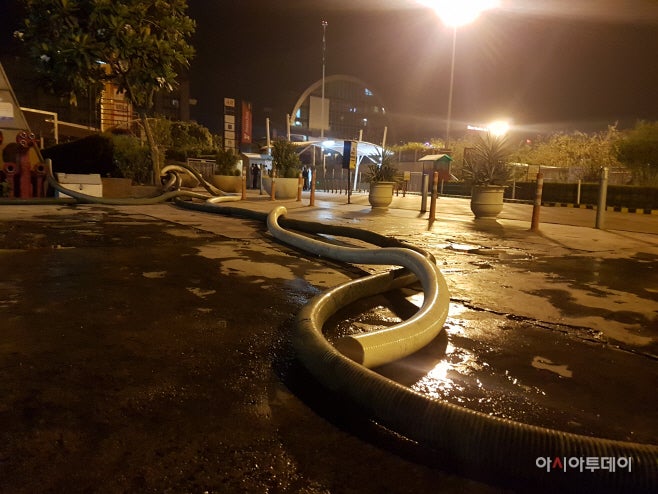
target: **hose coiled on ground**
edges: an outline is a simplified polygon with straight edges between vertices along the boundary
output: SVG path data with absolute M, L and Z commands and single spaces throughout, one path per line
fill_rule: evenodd
M 299 361 L 322 385 L 350 401 L 374 421 L 435 451 L 440 459 L 461 474 L 524 490 L 550 492 L 658 492 L 658 446 L 597 438 L 530 425 L 487 415 L 423 395 L 380 375 L 343 354 L 326 340 L 322 332 L 323 325 L 332 314 L 355 300 L 405 286 L 415 280 L 415 276 L 394 271 L 353 280 L 314 297 L 304 306 L 296 317 L 293 344 Z M 296 246 L 314 248 L 315 244 L 300 241 L 288 232 L 282 233 L 277 224 L 304 231 L 358 238 L 376 245 L 403 246 L 399 241 L 362 230 L 282 218 L 283 210 L 276 208 L 268 222 L 274 235 L 282 241 L 293 239 Z M 538 467 L 538 458 L 553 462 L 558 458 L 564 461 L 569 458 L 615 458 L 631 458 L 633 471 L 612 473 L 607 471 L 547 471 Z M 235 207 L 220 207 L 177 200 L 178 204 L 186 208 L 243 217 L 262 221 L 266 214 Z M 340 259 L 332 254 L 337 246 L 323 246 L 315 252 L 333 259 Z M 375 262 L 397 264 L 397 260 L 386 261 L 385 256 Z M 365 262 L 361 259 L 350 262 Z
M 298 314 L 293 341 L 299 360 L 320 383 L 354 402 L 371 418 L 384 426 L 433 449 L 466 475 L 478 476 L 482 471 L 508 485 L 525 489 L 554 491 L 639 492 L 658 492 L 658 446 L 602 439 L 533 426 L 491 416 L 433 399 L 398 384 L 361 365 L 359 360 L 372 366 L 382 363 L 376 359 L 368 361 L 371 352 L 365 344 L 348 358 L 328 342 L 321 332 L 325 321 L 340 308 L 360 298 L 408 285 L 416 280 L 417 271 L 424 265 L 423 256 L 412 255 L 415 275 L 397 271 L 364 277 L 332 289 L 312 299 Z M 253 219 L 264 220 L 265 214 L 237 208 L 218 207 L 208 203 L 199 204 L 180 200 L 183 196 L 205 199 L 209 196 L 188 191 L 171 191 L 155 198 L 104 200 L 59 187 L 51 183 L 56 189 L 81 201 L 108 204 L 152 204 L 173 198 L 178 204 L 188 208 L 239 215 Z M 578 472 L 547 472 L 537 467 L 537 458 L 608 458 L 631 457 L 632 471 L 611 473 L 606 471 Z M 354 229 L 306 223 L 282 218 L 283 210 L 275 210 L 270 221 L 273 235 L 283 241 L 299 240 L 288 232 L 281 232 L 277 225 L 292 226 L 296 229 L 359 238 L 368 241 L 395 244 L 393 240 Z M 333 257 L 337 246 L 321 247 L 301 241 L 298 246 L 318 247 L 320 255 L 348 262 L 366 263 L 363 257 Z M 403 263 L 400 257 L 379 254 L 373 258 L 378 264 Z M 432 290 L 432 282 L 421 280 L 425 291 Z M 435 299 L 441 295 L 429 293 Z

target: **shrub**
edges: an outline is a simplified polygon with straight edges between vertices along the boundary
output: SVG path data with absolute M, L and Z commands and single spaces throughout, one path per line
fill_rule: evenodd
M 398 177 L 399 172 L 394 163 L 393 152 L 389 150 L 382 150 L 377 156 L 375 162 L 369 164 L 365 176 L 365 180 L 370 183 L 385 182 L 396 182 Z
M 232 175 L 239 176 L 241 171 L 236 168 L 238 161 L 238 156 L 235 155 L 232 150 L 219 149 L 216 154 L 216 161 L 215 174 L 222 175 Z
M 113 146 L 113 159 L 116 167 L 123 178 L 130 178 L 136 183 L 149 183 L 152 170 L 150 154 L 149 148 L 141 143 L 138 138 L 128 135 L 114 135 L 111 137 Z
M 273 166 L 277 173 L 277 176 L 284 178 L 297 178 L 301 170 L 301 161 L 297 152 L 297 148 L 290 142 L 284 139 L 274 140 L 272 152 L 272 158 Z
M 464 180 L 473 185 L 504 185 L 512 179 L 512 168 L 507 164 L 510 154 L 510 149 L 505 138 L 498 137 L 487 133 L 485 137 L 478 136 L 477 142 L 474 148 L 469 149 L 464 156 L 464 165 L 462 171 Z

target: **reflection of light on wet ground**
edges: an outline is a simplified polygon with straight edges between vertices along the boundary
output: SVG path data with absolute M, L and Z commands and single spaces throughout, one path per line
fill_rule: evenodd
M 549 359 L 539 356 L 535 356 L 531 364 L 534 368 L 546 370 L 553 372 L 561 376 L 570 378 L 573 376 L 573 372 L 568 368 L 568 365 L 564 364 L 561 365 L 553 362 Z
M 473 370 L 473 366 L 482 367 L 473 362 L 473 355 L 461 349 L 457 349 L 450 343 L 448 343 L 445 351 L 446 357 L 439 362 L 411 387 L 418 392 L 429 395 L 433 398 L 442 398 L 449 394 L 454 394 L 464 390 L 464 387 L 454 381 L 452 375 L 454 373 L 465 375 L 470 374 Z

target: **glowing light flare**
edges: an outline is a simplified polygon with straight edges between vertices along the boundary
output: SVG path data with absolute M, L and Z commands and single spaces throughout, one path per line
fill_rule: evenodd
M 490 134 L 497 137 L 501 137 L 507 134 L 510 128 L 510 124 L 506 121 L 501 120 L 495 121 L 490 123 L 487 128 Z
M 476 20 L 482 12 L 499 6 L 501 0 L 418 0 L 420 4 L 424 5 L 434 10 L 436 14 L 446 26 L 456 28 L 470 23 Z

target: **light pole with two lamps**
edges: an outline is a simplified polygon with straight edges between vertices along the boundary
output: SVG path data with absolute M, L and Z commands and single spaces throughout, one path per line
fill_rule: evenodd
M 497 7 L 500 0 L 419 0 L 420 3 L 433 9 L 444 25 L 448 27 L 452 28 L 452 47 L 451 56 L 450 77 L 446 123 L 446 147 L 449 146 L 451 127 L 455 64 L 457 29 L 476 20 L 482 12 Z

